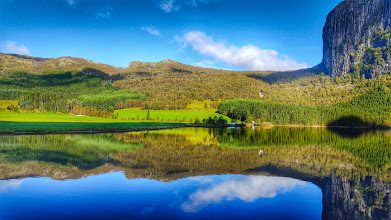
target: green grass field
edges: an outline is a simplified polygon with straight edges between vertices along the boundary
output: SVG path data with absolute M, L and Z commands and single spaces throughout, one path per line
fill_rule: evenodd
M 74 115 L 62 113 L 9 113 L 1 112 L 0 115 L 0 121 L 24 122 L 83 122 L 94 123 L 98 122 L 107 123 L 130 122 L 128 121 L 113 119 L 94 117 L 89 117 L 85 116 L 81 117 L 78 117 Z
M 6 111 L 4 112 L 0 112 L 0 132 L 6 133 L 10 132 L 23 131 L 87 131 L 91 130 L 96 131 L 111 131 L 124 129 L 125 130 L 137 130 L 145 128 L 170 127 L 175 126 L 184 126 L 184 124 L 195 122 L 195 118 L 198 116 L 201 121 L 210 117 L 219 117 L 222 116 L 209 109 L 204 111 L 200 110 L 196 111 L 176 111 L 150 110 L 150 120 L 146 120 L 147 118 L 148 110 L 132 109 L 125 109 L 123 110 L 115 111 L 114 115 L 118 115 L 118 119 L 100 118 L 99 117 L 77 116 L 71 114 L 57 113 L 18 113 Z M 6 103 L 4 101 L 4 106 L 12 104 L 10 101 Z M 229 117 L 223 116 L 228 121 L 230 122 Z
M 173 122 L 190 123 L 194 122 L 197 116 L 201 121 L 210 117 L 219 117 L 223 115 L 221 115 L 210 111 L 177 111 L 155 110 L 150 110 L 150 117 L 151 121 L 162 122 Z M 130 109 L 125 109 L 121 110 L 115 111 L 114 115 L 118 115 L 119 120 L 134 121 L 139 121 L 147 118 L 148 110 Z M 227 116 L 223 116 L 229 123 L 231 121 Z
M 86 116 L 78 117 L 74 115 L 61 113 L 20 113 L 0 112 L 0 132 L 31 131 L 87 131 L 91 130 L 96 131 L 107 131 L 125 129 L 135 129 L 178 126 L 182 126 L 186 123 L 194 122 L 195 118 L 198 116 L 201 121 L 209 117 L 220 117 L 221 115 L 212 112 L 194 111 L 150 111 L 150 116 L 151 120 L 146 121 L 148 110 L 126 109 L 124 110 L 116 111 L 115 114 L 118 113 L 119 119 L 112 119 Z M 137 120 L 137 115 L 139 115 L 139 120 Z M 135 120 L 130 120 L 133 116 Z M 229 121 L 227 117 L 223 116 Z
M 0 115 L 0 131 L 3 132 L 28 131 L 87 131 L 91 130 L 96 131 L 109 130 L 132 129 L 178 126 L 180 123 L 165 123 L 149 121 L 132 121 L 117 119 L 112 119 L 93 117 L 78 117 L 73 115 L 60 113 L 6 113 L 2 112 Z
M 20 122 L 0 121 L 0 133 L 26 132 L 41 132 L 50 131 L 48 132 L 57 131 L 105 131 L 128 130 L 135 130 L 135 131 L 153 128 L 168 128 L 181 125 L 182 124 L 168 123 L 145 122 L 125 123 L 98 123 L 76 122 Z

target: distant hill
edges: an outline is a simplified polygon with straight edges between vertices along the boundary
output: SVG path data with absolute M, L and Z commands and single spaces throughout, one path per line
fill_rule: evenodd
M 61 57 L 53 59 L 34 57 L 22 55 L 12 54 L 8 54 L 0 53 L 0 74 L 2 75 L 14 72 L 26 72 L 32 74 L 40 74 L 44 72 L 71 71 L 75 70 L 80 71 L 85 68 L 92 68 L 97 69 L 111 75 L 116 74 L 123 72 L 123 68 L 114 67 L 109 65 L 98 63 L 91 61 L 79 58 L 69 57 Z
M 132 61 L 127 68 L 116 67 L 105 64 L 99 63 L 84 59 L 66 56 L 57 58 L 44 58 L 15 54 L 10 54 L 0 53 L 0 74 L 4 74 L 16 72 L 26 72 L 32 74 L 40 74 L 44 72 L 71 71 L 80 71 L 85 68 L 96 69 L 101 71 L 110 75 L 117 74 L 125 74 L 130 75 L 134 74 L 141 75 L 155 75 L 161 73 L 197 73 L 201 74 L 214 73 L 223 73 L 230 74 L 235 73 L 244 75 L 249 73 L 249 71 L 237 71 L 221 70 L 210 68 L 203 68 L 184 64 L 173 60 L 167 59 L 160 62 L 146 62 Z M 269 74 L 273 71 L 254 71 L 259 74 Z

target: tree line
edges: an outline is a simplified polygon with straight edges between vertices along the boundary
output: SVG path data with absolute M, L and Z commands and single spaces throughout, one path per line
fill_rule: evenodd
M 257 100 L 252 100 L 238 99 L 221 102 L 218 108 L 218 113 L 225 115 L 231 118 L 243 121 L 250 121 L 257 120 L 261 122 L 271 122 L 275 124 L 291 124 L 314 125 L 333 125 L 337 126 L 341 125 L 352 126 L 375 126 L 382 125 L 388 120 L 390 120 L 391 106 L 391 95 L 388 87 L 377 87 L 366 94 L 354 99 L 351 101 L 330 106 L 317 106 L 317 107 L 301 105 L 288 105 L 269 103 Z

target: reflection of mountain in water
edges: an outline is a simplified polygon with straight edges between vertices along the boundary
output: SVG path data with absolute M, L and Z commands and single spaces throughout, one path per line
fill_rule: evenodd
M 268 130 L 220 130 L 186 128 L 172 130 L 148 132 L 112 134 L 78 135 L 54 135 L 0 136 L 0 179 L 22 178 L 32 176 L 50 177 L 56 179 L 76 179 L 86 176 L 118 170 L 123 171 L 128 178 L 149 178 L 167 181 L 193 176 L 212 174 L 270 174 L 312 181 L 322 188 L 324 199 L 324 217 L 330 219 L 339 219 L 343 217 L 360 218 L 371 217 L 378 219 L 390 217 L 390 195 L 391 169 L 391 137 L 385 132 L 368 132 L 355 136 L 346 137 L 325 129 L 289 129 L 275 128 Z M 198 205 L 200 200 L 195 197 L 184 206 L 190 210 Z M 259 158 L 258 153 L 261 148 L 265 152 L 265 157 Z M 236 198 L 243 198 L 238 193 Z

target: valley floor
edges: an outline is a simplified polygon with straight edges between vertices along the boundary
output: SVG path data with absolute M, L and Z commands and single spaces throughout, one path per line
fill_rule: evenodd
M 129 131 L 150 130 L 189 126 L 188 124 L 195 122 L 197 117 L 201 121 L 210 117 L 219 117 L 222 115 L 211 112 L 203 111 L 163 111 L 159 110 L 155 111 L 149 111 L 149 120 L 147 120 L 148 114 L 148 110 L 130 109 L 115 111 L 114 115 L 119 117 L 117 119 L 83 116 L 77 116 L 69 114 L 59 113 L 24 113 L 2 112 L 0 114 L 0 133 L 36 132 L 45 132 L 49 133 L 58 132 L 73 132 L 77 131 L 82 132 Z M 226 119 L 229 119 L 225 116 L 222 116 Z

